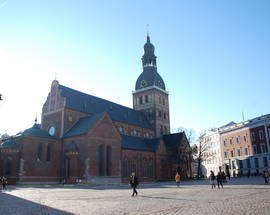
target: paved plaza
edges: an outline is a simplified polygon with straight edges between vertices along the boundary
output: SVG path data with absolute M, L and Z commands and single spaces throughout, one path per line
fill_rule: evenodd
M 138 191 L 140 196 L 135 197 L 131 197 L 131 190 L 127 185 L 115 186 L 95 186 L 68 185 L 18 186 L 10 186 L 8 191 L 0 192 L 0 215 L 7 215 L 71 215 L 76 214 L 89 215 L 103 215 L 112 214 L 119 215 L 123 214 L 164 215 L 183 214 L 188 215 L 205 214 L 250 215 L 270 215 L 270 185 L 263 185 L 263 177 L 252 177 L 249 179 L 245 178 L 233 179 L 225 185 L 223 190 L 211 189 L 208 180 L 182 182 L 180 188 L 176 188 L 175 184 L 172 182 L 140 184 Z

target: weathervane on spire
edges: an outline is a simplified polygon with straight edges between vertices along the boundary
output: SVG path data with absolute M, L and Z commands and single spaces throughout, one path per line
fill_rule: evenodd
M 149 24 L 147 24 L 147 36 L 149 36 Z

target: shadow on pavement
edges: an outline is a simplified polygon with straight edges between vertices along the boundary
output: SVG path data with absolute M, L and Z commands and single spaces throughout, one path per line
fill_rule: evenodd
M 140 195 L 139 197 L 147 198 L 154 199 L 164 199 L 168 200 L 166 199 L 171 200 L 177 200 L 186 201 L 190 201 L 194 202 L 197 200 L 185 199 L 176 198 L 168 197 L 164 197 L 154 196 L 150 196 Z
M 39 204 L 28 200 L 11 195 L 4 192 L 3 191 L 0 195 L 1 202 L 0 207 L 0 214 L 3 215 L 30 215 L 34 214 L 51 215 L 75 215 L 72 213 L 66 212 L 61 210 L 46 206 L 46 205 Z

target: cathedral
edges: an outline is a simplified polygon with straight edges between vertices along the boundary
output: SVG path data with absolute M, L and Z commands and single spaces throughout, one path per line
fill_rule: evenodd
M 136 173 L 140 181 L 172 180 L 178 171 L 183 178 L 191 177 L 191 152 L 189 143 L 184 132 L 170 134 L 169 94 L 162 78 L 157 71 L 157 64 L 154 45 L 150 41 L 149 34 L 147 40 L 144 46 L 144 53 L 142 57 L 142 72 L 137 79 L 133 93 L 133 109 L 62 85 L 56 79 L 52 83 L 47 98 L 42 109 L 41 124 L 34 123 L 32 127 L 2 141 L 0 145 L 0 175 L 8 178 L 9 183 L 16 184 L 51 183 L 82 183 L 103 184 L 126 183 L 132 171 Z

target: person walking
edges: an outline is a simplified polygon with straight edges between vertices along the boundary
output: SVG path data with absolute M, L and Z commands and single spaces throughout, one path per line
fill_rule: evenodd
M 138 185 L 138 179 L 135 173 L 136 172 L 132 172 L 131 176 L 130 177 L 130 185 L 133 189 L 133 193 L 132 196 L 134 196 L 136 194 L 137 197 L 138 193 L 136 189 L 136 188 Z
M 263 175 L 265 182 L 265 184 L 268 184 L 268 181 L 269 173 L 266 167 L 263 171 Z
M 217 175 L 217 181 L 218 189 L 220 189 L 220 185 L 223 190 L 223 186 L 222 179 L 223 181 L 222 173 L 219 171 Z
M 6 190 L 7 180 L 5 177 L 2 177 L 2 189 L 5 190 Z
M 180 174 L 177 172 L 175 176 L 175 180 L 177 185 L 177 187 L 179 187 L 181 178 Z
M 216 187 L 215 182 L 215 178 L 216 178 L 214 173 L 211 169 L 210 174 L 210 178 L 212 189 Z

